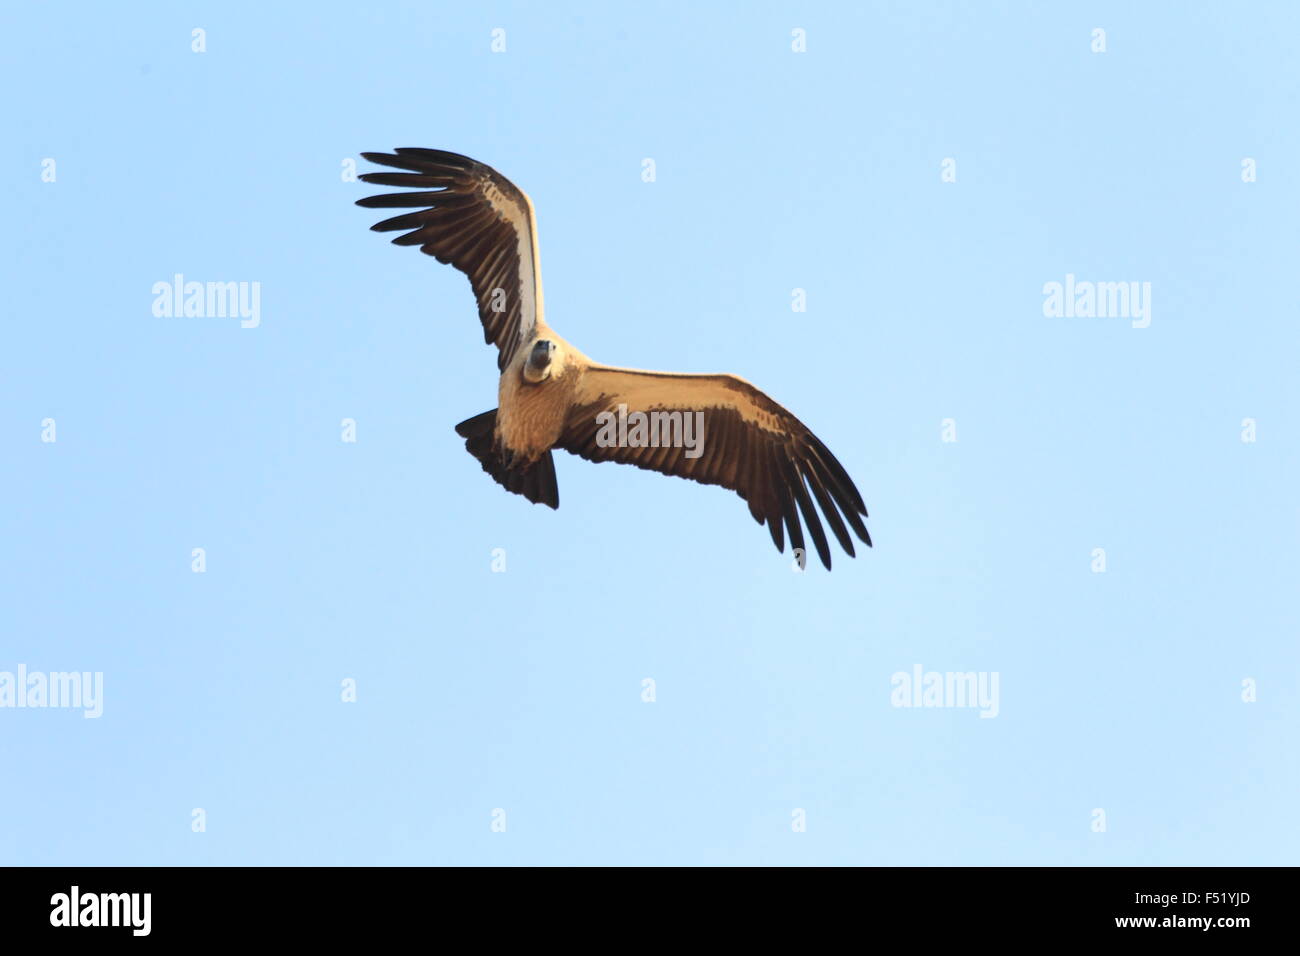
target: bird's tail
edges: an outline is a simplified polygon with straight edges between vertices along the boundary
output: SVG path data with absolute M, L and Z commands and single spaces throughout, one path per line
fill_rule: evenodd
M 558 489 L 552 454 L 549 450 L 532 463 L 510 460 L 513 456 L 497 442 L 495 431 L 497 410 L 493 409 L 462 422 L 456 426 L 456 432 L 466 439 L 466 449 L 482 464 L 483 470 L 509 491 L 523 496 L 531 502 L 544 504 L 558 510 Z

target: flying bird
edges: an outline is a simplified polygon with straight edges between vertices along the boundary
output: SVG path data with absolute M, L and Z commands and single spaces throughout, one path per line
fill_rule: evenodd
M 846 554 L 855 555 L 850 529 L 870 547 L 864 502 L 848 474 L 823 443 L 795 416 L 749 382 L 732 374 L 686 374 L 617 367 L 596 363 L 553 331 L 545 321 L 535 213 L 529 196 L 492 168 L 462 155 L 435 149 L 399 148 L 393 153 L 361 153 L 365 159 L 403 172 L 370 172 L 359 177 L 366 183 L 415 189 L 359 199 L 362 207 L 414 209 L 374 224 L 373 231 L 402 231 L 393 244 L 414 247 L 469 276 L 486 342 L 498 348 L 499 406 L 455 426 L 470 452 L 500 485 L 532 502 L 558 508 L 559 500 L 552 450 L 561 449 L 593 462 L 614 461 L 728 488 L 745 500 L 755 521 L 767 526 L 776 549 L 783 553 L 786 534 L 802 565 L 806 551 L 801 515 L 824 566 L 831 569 L 831 552 L 818 508 Z

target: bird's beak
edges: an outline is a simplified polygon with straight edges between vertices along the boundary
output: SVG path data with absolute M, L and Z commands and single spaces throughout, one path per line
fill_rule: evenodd
M 543 347 L 534 347 L 529 358 L 529 363 L 534 370 L 541 370 L 546 367 L 554 350 L 554 344 L 548 343 Z

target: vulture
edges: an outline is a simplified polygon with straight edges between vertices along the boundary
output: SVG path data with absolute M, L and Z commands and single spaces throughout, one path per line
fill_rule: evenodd
M 826 569 L 833 563 L 823 520 L 847 555 L 856 555 L 851 532 L 870 547 L 863 499 L 842 465 L 802 421 L 751 383 L 732 374 L 687 374 L 618 367 L 595 362 L 557 334 L 545 321 L 535 213 L 530 198 L 491 167 L 460 154 L 428 148 L 398 148 L 392 153 L 361 153 L 366 160 L 401 172 L 368 172 L 359 177 L 365 183 L 408 189 L 359 199 L 362 208 L 408 210 L 371 226 L 377 232 L 400 232 L 393 244 L 414 247 L 469 276 L 486 342 L 497 347 L 498 406 L 455 426 L 469 451 L 498 484 L 532 502 L 558 508 L 559 498 L 552 452 L 561 449 L 593 462 L 614 461 L 729 489 L 744 499 L 754 520 L 766 526 L 779 553 L 787 535 L 800 567 L 806 562 L 804 525 Z

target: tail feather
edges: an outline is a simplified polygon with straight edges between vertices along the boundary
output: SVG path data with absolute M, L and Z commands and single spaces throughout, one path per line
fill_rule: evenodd
M 509 491 L 521 495 L 531 502 L 545 504 L 554 509 L 559 508 L 558 488 L 552 454 L 549 450 L 533 463 L 514 463 L 511 456 L 497 443 L 495 432 L 497 410 L 493 409 L 462 422 L 456 426 L 457 433 L 466 439 L 466 448 L 481 464 L 484 470 Z

